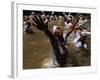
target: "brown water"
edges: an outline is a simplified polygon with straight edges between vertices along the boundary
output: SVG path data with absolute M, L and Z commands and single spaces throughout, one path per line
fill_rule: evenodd
M 51 51 L 50 47 L 50 43 L 48 37 L 42 32 L 38 30 L 33 26 L 32 29 L 34 32 L 34 34 L 29 34 L 24 32 L 23 35 L 23 69 L 30 69 L 43 68 L 48 67 L 50 60 L 50 52 L 51 54 L 50 50 Z M 89 61 L 91 61 L 90 58 L 90 46 L 89 47 L 87 51 L 83 51 L 78 49 L 72 44 L 71 35 L 70 36 L 68 40 L 68 44 L 67 44 L 69 52 L 69 59 L 68 57 L 69 64 L 68 62 L 69 66 L 68 64 L 69 67 L 74 66 L 89 66 L 91 62 Z M 90 39 L 89 37 L 89 41 L 90 42 Z M 89 43 L 89 45 L 91 44 Z

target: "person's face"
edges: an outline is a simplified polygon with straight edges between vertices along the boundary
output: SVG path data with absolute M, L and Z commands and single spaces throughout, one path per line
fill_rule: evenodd
M 55 32 L 55 36 L 59 37 L 60 36 L 62 35 L 62 31 L 61 28 L 57 28 Z

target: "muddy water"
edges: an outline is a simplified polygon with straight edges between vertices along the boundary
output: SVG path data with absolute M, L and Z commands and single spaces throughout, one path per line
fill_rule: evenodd
M 23 69 L 30 69 L 43 68 L 48 67 L 48 66 L 50 62 L 50 52 L 51 54 L 50 50 L 51 51 L 50 47 L 50 43 L 48 37 L 42 32 L 38 30 L 33 26 L 32 27 L 33 32 L 34 30 L 34 34 L 29 34 L 24 32 L 23 35 Z M 76 48 L 71 42 L 71 37 L 69 37 L 68 44 L 67 44 L 69 52 L 69 55 L 68 62 L 69 60 L 68 65 L 69 67 L 74 66 L 89 66 L 91 62 L 89 61 L 91 61 L 90 58 L 91 60 L 90 55 L 90 46 L 89 48 L 87 51 L 83 51 Z M 88 41 L 90 42 L 90 40 Z M 88 44 L 90 45 L 90 43 Z
M 50 50 L 50 46 L 49 41 L 46 35 L 42 32 L 33 27 L 32 28 L 34 32 L 34 34 L 30 34 L 26 33 L 23 34 L 23 68 L 25 69 L 36 68 L 40 68 L 41 67 L 44 60 L 44 59 L 48 59 L 49 57 Z

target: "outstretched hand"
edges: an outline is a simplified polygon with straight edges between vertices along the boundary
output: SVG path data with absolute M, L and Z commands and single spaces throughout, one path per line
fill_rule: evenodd
M 33 21 L 34 19 L 34 23 L 32 23 L 36 28 L 40 30 L 45 32 L 46 31 L 48 30 L 48 22 L 45 23 L 41 17 L 42 16 L 34 16 Z

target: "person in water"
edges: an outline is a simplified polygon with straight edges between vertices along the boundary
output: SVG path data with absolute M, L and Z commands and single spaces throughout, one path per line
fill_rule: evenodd
M 60 66 L 58 67 L 66 67 L 68 55 L 68 50 L 65 43 L 67 41 L 67 37 L 71 34 L 79 20 L 79 17 L 77 17 L 75 21 L 73 23 L 70 30 L 66 35 L 66 40 L 64 39 L 63 34 L 63 30 L 60 28 L 56 26 L 54 26 L 53 31 L 50 31 L 48 28 L 48 22 L 44 22 L 41 17 L 42 16 L 34 16 L 33 20 L 34 20 L 35 23 L 32 23 L 35 27 L 41 31 L 42 31 L 46 34 L 50 41 L 52 48 L 52 54 L 54 57 L 53 56 L 54 63 L 55 65 L 55 61 L 56 59 L 56 63 Z

